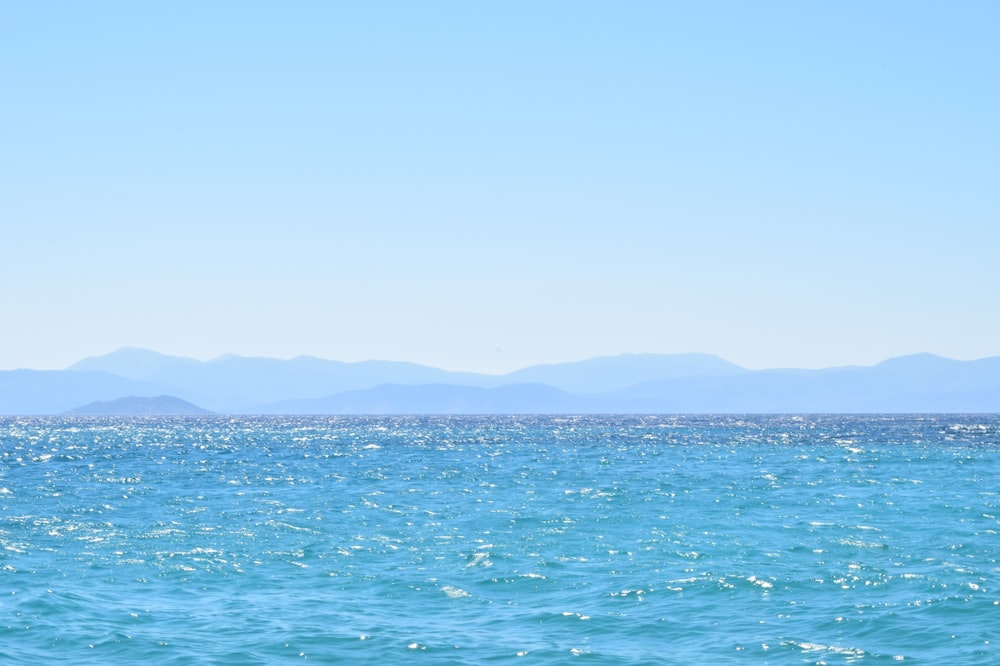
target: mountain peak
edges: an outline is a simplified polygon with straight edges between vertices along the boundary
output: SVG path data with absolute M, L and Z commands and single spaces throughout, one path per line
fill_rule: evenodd
M 153 378 L 161 373 L 164 369 L 181 365 L 190 366 L 198 364 L 198 361 L 189 358 L 165 355 L 148 349 L 133 347 L 123 347 L 104 355 L 87 357 L 68 367 L 67 370 L 78 371 L 99 370 L 127 378 L 144 380 Z
M 209 415 L 211 412 L 189 402 L 173 396 L 163 395 L 155 397 L 147 397 L 131 396 L 109 401 L 96 401 L 68 411 L 64 412 L 65 415 L 79 416 L 174 416 Z
M 927 352 L 916 353 L 889 358 L 872 367 L 890 367 L 911 366 L 915 367 L 938 366 L 963 363 L 954 359 Z

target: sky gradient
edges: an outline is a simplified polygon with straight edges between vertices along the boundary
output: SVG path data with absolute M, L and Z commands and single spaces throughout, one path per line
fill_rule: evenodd
M 891 356 L 926 351 L 961 359 L 1000 355 L 1000 273 L 996 257 L 1000 231 L 1000 52 L 995 38 L 998 3 L 608 2 L 40 2 L 0 7 L 0 300 L 0 368 L 56 368 L 127 345 L 204 359 L 228 353 L 286 358 L 306 354 L 340 360 L 407 360 L 449 369 L 492 372 L 621 352 L 711 352 L 750 368 L 871 364 Z

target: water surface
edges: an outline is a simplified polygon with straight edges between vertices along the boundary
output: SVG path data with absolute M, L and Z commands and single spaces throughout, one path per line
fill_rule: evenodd
M 0 419 L 0 662 L 13 664 L 64 663 L 230 664 L 380 662 L 563 664 L 756 663 L 779 664 L 917 663 L 987 664 L 1000 662 L 1000 490 L 1000 416 L 485 417 Z

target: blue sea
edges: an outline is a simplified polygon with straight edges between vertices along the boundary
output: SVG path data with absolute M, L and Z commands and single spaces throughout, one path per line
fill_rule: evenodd
M 276 663 L 579 664 L 1000 664 L 1000 416 L 936 416 L 418 417 L 0 418 L 0 664 L 272 664 Z

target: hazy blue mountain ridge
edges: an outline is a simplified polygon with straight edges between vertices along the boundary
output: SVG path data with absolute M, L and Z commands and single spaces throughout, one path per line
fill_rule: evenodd
M 930 354 L 920 354 L 889 359 L 873 366 L 850 366 L 815 370 L 793 369 L 747 370 L 710 354 L 627 354 L 567 363 L 534 366 L 503 375 L 452 372 L 416 364 L 387 361 L 339 362 L 304 356 L 288 360 L 227 356 L 204 362 L 137 349 L 122 349 L 107 355 L 85 359 L 63 371 L 0 371 L 0 414 L 58 414 L 90 403 L 126 397 L 173 396 L 220 413 L 611 413 L 1000 412 L 1000 356 L 962 362 Z
M 713 355 L 691 353 L 666 355 L 648 354 L 624 354 L 617 356 L 603 356 L 570 363 L 536 365 L 501 376 L 504 383 L 535 383 L 546 384 L 571 393 L 586 394 L 602 393 L 624 389 L 642 382 L 668 378 L 736 375 L 751 372 L 746 369 Z
M 927 354 L 890 359 L 871 367 L 856 366 L 815 370 L 780 369 L 755 371 L 732 377 L 703 377 L 646 382 L 606 397 L 622 398 L 642 410 L 667 405 L 675 412 L 776 412 L 797 413 L 820 412 L 856 413 L 890 412 L 987 412 L 1000 410 L 1000 356 L 972 361 L 957 361 Z
M 99 369 L 138 379 L 155 380 L 186 393 L 206 396 L 200 404 L 217 411 L 242 411 L 252 406 L 287 400 L 317 398 L 348 391 L 368 388 L 387 382 L 406 384 L 446 383 L 461 385 L 485 385 L 491 380 L 489 375 L 452 372 L 412 363 L 388 361 L 365 361 L 352 363 L 302 356 L 287 360 L 228 355 L 205 362 L 163 355 L 145 350 L 126 348 L 100 357 L 91 357 L 71 366 L 68 370 Z M 136 369 L 127 369 L 132 358 L 140 361 Z
M 302 356 L 288 360 L 227 356 L 204 362 L 133 348 L 124 348 L 103 356 L 90 357 L 70 366 L 69 370 L 101 370 L 133 379 L 153 380 L 176 389 L 170 393 L 205 396 L 198 404 L 217 411 L 243 411 L 253 406 L 295 400 L 322 398 L 341 393 L 368 389 L 384 384 L 418 385 L 439 384 L 485 388 L 494 388 L 511 384 L 545 384 L 569 393 L 582 394 L 621 389 L 643 381 L 668 377 L 734 374 L 748 371 L 716 356 L 705 354 L 627 354 L 594 358 L 576 362 L 532 366 L 504 375 L 495 375 L 448 371 L 412 363 L 389 361 L 366 361 L 351 363 Z

